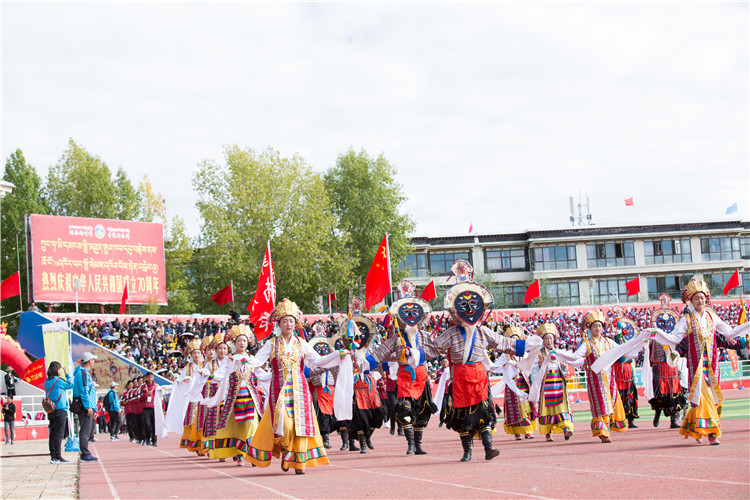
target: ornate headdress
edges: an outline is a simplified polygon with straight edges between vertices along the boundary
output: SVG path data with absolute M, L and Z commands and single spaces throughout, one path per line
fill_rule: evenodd
M 348 315 L 342 315 L 338 317 L 339 327 L 339 333 L 332 338 L 334 347 L 339 344 L 343 343 L 345 349 L 351 348 L 353 350 L 366 349 L 372 344 L 377 333 L 375 323 L 369 318 L 364 316 L 365 304 L 364 300 L 358 297 L 353 297 L 348 304 Z
M 189 357 L 192 353 L 194 351 L 200 351 L 201 349 L 201 340 L 197 338 L 194 338 L 188 342 L 187 346 L 185 349 L 185 353 L 186 357 Z
M 327 337 L 327 329 L 326 324 L 322 321 L 317 321 L 311 326 L 311 330 L 314 337 Z
M 524 332 L 521 327 L 515 326 L 508 326 L 504 332 L 504 336 L 508 337 L 517 336 L 521 340 L 525 340 L 526 336 Z
M 293 302 L 286 298 L 285 298 L 277 304 L 272 314 L 271 321 L 277 321 L 286 316 L 291 316 L 295 319 L 298 324 L 301 322 L 302 314 L 296 303 Z
M 597 321 L 601 322 L 604 328 L 608 323 L 606 316 L 600 311 L 596 310 L 594 311 L 589 311 L 584 318 L 582 325 L 582 329 L 586 329 L 590 328 L 593 323 Z
M 244 324 L 239 324 L 232 327 L 226 335 L 225 340 L 234 344 L 239 336 L 245 336 L 248 340 L 248 345 L 251 346 L 256 343 L 256 339 L 253 331 L 248 325 Z
M 472 328 L 483 320 L 486 312 L 492 309 L 494 299 L 490 291 L 482 285 L 473 281 L 473 267 L 462 259 L 453 264 L 451 270 L 457 279 L 457 284 L 452 286 L 446 294 L 444 301 L 444 309 L 450 313 L 455 323 Z
M 390 308 L 390 314 L 399 321 L 400 325 L 414 326 L 418 326 L 426 320 L 428 316 L 432 311 L 430 304 L 426 301 L 416 296 L 416 286 L 408 280 L 404 280 L 399 283 L 397 287 L 399 299 L 394 302 Z
M 217 349 L 220 344 L 227 344 L 226 336 L 224 332 L 220 332 L 213 336 L 213 339 L 211 343 L 211 348 L 215 350 Z
M 212 341 L 214 336 L 208 335 L 207 336 L 203 338 L 201 342 L 201 346 L 200 350 L 205 354 L 206 350 L 211 348 Z
M 679 319 L 679 314 L 670 308 L 669 305 L 672 299 L 668 294 L 665 293 L 659 296 L 659 300 L 661 304 L 661 308 L 654 311 L 651 316 L 651 325 L 670 334 L 674 329 Z
M 559 333 L 557 328 L 554 323 L 540 323 L 537 328 L 537 334 L 543 338 L 547 334 L 552 334 L 555 339 L 559 338 Z
M 705 281 L 703 280 L 698 280 L 697 278 L 693 277 L 687 285 L 682 291 L 681 296 L 683 303 L 686 303 L 691 300 L 694 295 L 699 292 L 704 294 L 707 302 L 710 300 L 710 291 Z

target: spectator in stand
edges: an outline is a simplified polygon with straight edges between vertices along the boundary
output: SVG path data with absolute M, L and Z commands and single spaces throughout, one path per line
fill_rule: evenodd
M 55 411 L 48 414 L 49 424 L 49 449 L 51 458 L 50 463 L 55 464 L 71 463 L 62 457 L 61 452 L 61 444 L 66 426 L 68 409 L 68 399 L 65 391 L 73 388 L 73 379 L 57 361 L 53 361 L 49 366 L 47 372 L 47 379 L 44 384 L 46 396 L 55 404 Z
M 79 443 L 82 461 L 99 461 L 89 452 L 88 445 L 93 431 L 94 421 L 94 414 L 96 411 L 96 390 L 90 372 L 97 357 L 90 352 L 84 352 L 80 360 L 80 365 L 74 370 L 74 384 L 73 391 L 74 403 L 77 398 L 80 403 L 78 415 L 80 424 Z
M 106 402 L 104 406 L 108 413 L 109 419 L 109 432 L 111 441 L 119 441 L 118 434 L 121 426 L 120 409 L 120 399 L 116 391 L 116 387 L 118 386 L 117 382 L 113 381 L 110 384 L 111 389 L 106 396 Z
M 4 392 L 3 395 L 2 413 L 4 422 L 5 443 L 13 444 L 15 440 L 15 432 L 14 425 L 15 421 L 16 407 L 12 400 L 12 399 L 7 398 Z

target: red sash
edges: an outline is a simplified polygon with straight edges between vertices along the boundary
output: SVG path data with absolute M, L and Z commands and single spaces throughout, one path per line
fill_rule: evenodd
M 427 370 L 425 366 L 421 365 L 415 369 L 416 376 L 416 380 L 412 382 L 412 377 L 411 373 L 406 371 L 405 366 L 399 366 L 397 384 L 397 394 L 399 398 L 408 397 L 417 400 L 421 397 L 425 387 L 427 375 Z
M 480 363 L 470 365 L 466 364 L 459 364 L 453 365 L 453 400 L 455 408 L 463 408 L 478 404 L 488 398 L 488 378 L 484 365 Z
M 317 396 L 319 408 L 322 413 L 328 415 L 333 415 L 333 410 L 334 388 L 329 386 L 330 392 L 324 392 L 324 387 L 316 387 Z

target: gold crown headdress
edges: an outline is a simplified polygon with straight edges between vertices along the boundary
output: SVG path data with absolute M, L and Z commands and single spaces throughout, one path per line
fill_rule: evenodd
M 200 350 L 205 353 L 208 348 L 210 348 L 211 344 L 212 344 L 213 336 L 209 335 L 208 335 L 202 339 L 201 344 Z
M 211 343 L 211 348 L 215 350 L 219 345 L 223 343 L 226 344 L 227 342 L 225 337 L 226 337 L 225 333 L 221 332 L 220 332 L 215 335 L 214 336 Z
M 272 316 L 271 321 L 277 321 L 286 316 L 292 316 L 296 320 L 299 325 L 300 321 L 301 323 L 302 313 L 298 307 L 297 304 L 286 298 L 278 303 L 274 309 Z
M 552 334 L 555 339 L 559 338 L 559 333 L 557 328 L 554 323 L 541 323 L 537 328 L 537 334 L 543 338 L 547 334 Z
M 586 329 L 590 328 L 593 323 L 597 321 L 601 322 L 604 328 L 608 323 L 607 319 L 601 311 L 596 310 L 594 311 L 589 311 L 584 318 L 584 320 L 582 323 L 582 328 Z
M 681 296 L 683 303 L 686 303 L 691 300 L 693 296 L 697 293 L 704 293 L 707 302 L 710 300 L 710 291 L 705 281 L 703 280 L 698 280 L 697 278 L 693 277 L 687 285 L 682 291 Z
M 504 336 L 508 337 L 517 336 L 521 340 L 525 340 L 526 336 L 523 330 L 518 326 L 508 326 L 504 332 Z
M 201 349 L 201 340 L 197 338 L 196 338 L 189 341 L 186 348 L 186 355 L 189 356 L 191 355 L 193 351 L 200 351 Z
M 232 327 L 226 335 L 225 340 L 227 342 L 235 343 L 238 337 L 245 336 L 248 340 L 248 345 L 255 345 L 256 339 L 253 330 L 249 326 L 245 324 L 239 324 Z

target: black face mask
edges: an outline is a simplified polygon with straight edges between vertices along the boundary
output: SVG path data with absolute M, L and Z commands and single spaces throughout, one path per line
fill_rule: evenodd
M 319 355 L 324 356 L 329 354 L 332 352 L 330 347 L 329 344 L 323 342 L 319 342 L 315 344 L 314 345 L 314 349 Z
M 674 317 L 668 314 L 662 314 L 657 317 L 656 323 L 656 327 L 668 333 L 670 333 L 674 330 L 675 326 L 675 321 Z
M 424 315 L 424 311 L 421 305 L 417 304 L 409 303 L 401 306 L 398 310 L 398 315 L 401 321 L 402 321 L 409 326 L 416 326 L 420 322 Z
M 454 301 L 454 305 L 456 312 L 456 314 L 460 320 L 470 326 L 474 326 L 482 320 L 485 308 L 485 304 L 483 298 L 477 293 L 473 291 L 467 291 L 461 293 Z
M 368 326 L 365 324 L 360 322 L 356 322 L 357 326 L 359 330 L 359 335 L 355 335 L 354 339 L 358 343 L 360 347 L 366 345 L 370 337 L 371 333 Z

